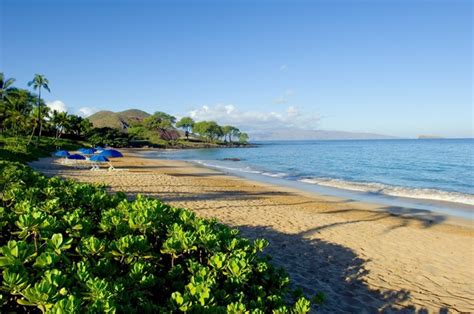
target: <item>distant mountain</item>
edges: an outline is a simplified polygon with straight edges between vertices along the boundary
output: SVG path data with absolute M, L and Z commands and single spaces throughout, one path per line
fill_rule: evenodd
M 365 139 L 395 139 L 396 137 L 378 134 L 370 133 L 351 132 L 323 130 L 305 130 L 293 128 L 286 128 L 284 129 L 274 129 L 270 130 L 249 132 L 250 140 L 342 140 Z
M 117 128 L 122 130 L 126 130 L 134 122 L 139 122 L 151 115 L 141 110 L 135 109 L 130 109 L 121 112 L 103 111 L 99 111 L 88 117 L 88 119 L 92 122 L 93 126 L 99 128 L 104 127 Z
M 418 139 L 443 139 L 443 137 L 436 135 L 420 135 L 419 134 Z

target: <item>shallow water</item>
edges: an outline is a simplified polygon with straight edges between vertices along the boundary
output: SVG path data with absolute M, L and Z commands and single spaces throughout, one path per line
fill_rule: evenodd
M 425 205 L 426 209 L 441 208 L 454 208 L 470 209 L 474 208 L 474 139 L 444 139 L 442 140 L 372 140 L 350 141 L 285 141 L 261 142 L 258 147 L 246 148 L 203 149 L 148 153 L 148 157 L 153 157 L 186 160 L 240 175 L 266 181 L 271 178 L 281 184 L 298 182 L 297 186 L 312 190 L 309 185 L 327 194 L 337 194 L 365 196 L 374 201 L 402 198 L 404 202 Z M 241 161 L 223 160 L 226 158 L 237 158 Z

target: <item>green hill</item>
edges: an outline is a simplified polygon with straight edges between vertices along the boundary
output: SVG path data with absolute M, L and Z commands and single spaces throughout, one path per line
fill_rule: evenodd
M 93 126 L 98 128 L 105 127 L 116 128 L 122 130 L 127 130 L 129 126 L 135 122 L 139 122 L 151 115 L 141 110 L 135 109 L 130 109 L 121 112 L 103 111 L 99 111 L 88 117 L 88 119 L 92 122 Z

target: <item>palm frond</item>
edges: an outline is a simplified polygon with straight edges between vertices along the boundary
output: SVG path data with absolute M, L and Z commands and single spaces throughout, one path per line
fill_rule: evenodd
M 4 80 L 3 87 L 4 89 L 5 87 L 5 89 L 10 87 L 15 81 L 15 79 L 14 78 L 11 78 L 7 79 L 5 82 Z

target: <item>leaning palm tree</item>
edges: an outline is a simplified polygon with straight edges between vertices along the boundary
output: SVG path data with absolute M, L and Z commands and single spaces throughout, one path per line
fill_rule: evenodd
M 0 127 L 3 132 L 4 127 L 4 123 L 7 113 L 7 102 L 10 102 L 9 96 L 12 91 L 13 91 L 12 86 L 15 80 L 14 78 L 5 79 L 4 74 L 3 72 L 0 72 L 0 112 L 1 116 L 0 117 L 2 122 L 0 126 Z
M 38 118 L 37 116 L 38 122 L 39 130 L 36 142 L 36 147 L 38 146 L 41 135 L 42 130 L 41 115 L 41 89 L 43 88 L 50 92 L 49 85 L 48 87 L 49 82 L 44 75 L 36 74 L 33 80 L 28 83 L 28 86 L 33 86 L 33 89 L 38 89 Z

